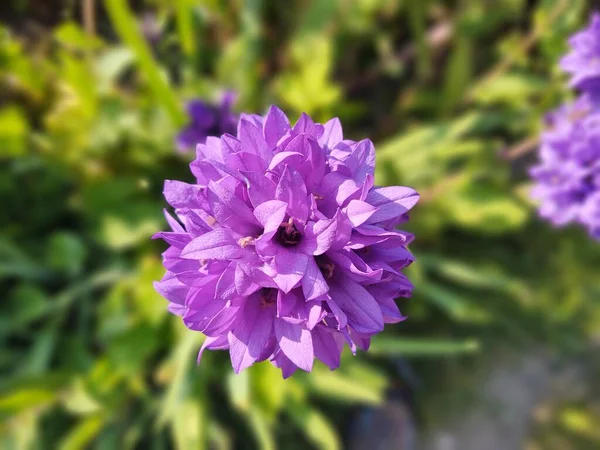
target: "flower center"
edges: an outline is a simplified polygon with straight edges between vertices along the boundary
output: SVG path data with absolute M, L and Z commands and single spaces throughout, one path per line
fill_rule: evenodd
M 323 276 L 327 279 L 332 278 L 335 270 L 335 265 L 324 255 L 320 255 L 315 257 L 315 261 L 321 272 Z
M 302 237 L 300 233 L 297 229 L 293 222 L 293 218 L 289 218 L 288 222 L 283 222 L 280 226 L 277 233 L 277 241 L 285 247 L 289 247 L 294 246 L 299 243 Z
M 277 299 L 277 289 L 271 288 L 262 288 L 259 292 L 260 297 L 261 301 L 261 305 L 263 308 L 266 307 L 270 306 L 276 303 Z

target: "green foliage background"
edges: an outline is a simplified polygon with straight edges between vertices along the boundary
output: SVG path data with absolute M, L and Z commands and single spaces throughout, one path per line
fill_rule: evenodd
M 104 449 L 302 448 L 341 449 L 355 410 L 382 402 L 392 387 L 407 386 L 414 390 L 419 427 L 427 427 L 451 412 L 444 406 L 467 388 L 472 367 L 493 359 L 499 349 L 545 348 L 563 358 L 584 356 L 600 322 L 599 247 L 579 229 L 553 230 L 538 220 L 527 196 L 526 168 L 531 164 L 542 113 L 570 97 L 556 62 L 566 48 L 566 37 L 587 21 L 585 0 L 457 0 L 295 0 L 291 1 L 243 0 L 66 1 L 8 0 L 0 8 L 0 205 L 0 447 L 10 449 Z M 341 370 L 332 373 L 319 364 L 312 374 L 299 373 L 285 382 L 270 364 L 261 364 L 235 377 L 225 353 L 208 353 L 199 367 L 194 362 L 203 338 L 167 314 L 165 301 L 154 292 L 151 282 L 161 277 L 160 244 L 148 238 L 163 227 L 161 187 L 164 179 L 190 180 L 186 157 L 174 152 L 173 137 L 186 118 L 182 106 L 189 98 L 216 99 L 225 88 L 239 92 L 239 110 L 261 112 L 274 102 L 296 117 L 304 111 L 323 121 L 337 114 L 350 138 L 370 137 L 377 143 L 377 184 L 406 184 L 423 193 L 408 228 L 418 236 L 412 248 L 419 260 L 408 271 L 416 286 L 414 297 L 400 304 L 409 321 L 387 328 L 368 354 L 345 355 Z M 584 404 L 556 414 L 553 433 L 564 431 L 576 449 L 599 445 L 598 416 Z M 398 359 L 410 361 L 420 388 L 396 370 Z

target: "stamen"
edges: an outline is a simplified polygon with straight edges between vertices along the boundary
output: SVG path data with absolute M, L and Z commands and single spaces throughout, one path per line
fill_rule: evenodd
M 216 223 L 217 222 L 216 219 L 212 216 L 208 216 L 206 219 L 206 223 L 211 227 L 213 227 Z
M 250 236 L 246 236 L 248 237 L 241 238 L 238 240 L 238 244 L 243 248 L 244 248 L 249 245 L 254 245 L 254 237 Z

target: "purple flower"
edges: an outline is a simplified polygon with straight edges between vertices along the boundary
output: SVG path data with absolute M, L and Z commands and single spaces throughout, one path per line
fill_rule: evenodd
M 368 350 L 371 336 L 382 331 L 385 323 L 397 323 L 404 319 L 393 299 L 411 296 L 412 285 L 401 271 L 414 260 L 406 245 L 414 239 L 411 234 L 393 229 L 407 219 L 407 212 L 417 203 L 419 195 L 408 187 L 373 187 L 375 151 L 371 140 L 356 142 L 343 139 L 341 124 L 336 117 L 321 126 L 304 113 L 293 127 L 281 109 L 272 106 L 265 117 L 241 114 L 236 137 L 226 133 L 220 138 L 208 137 L 205 144 L 197 145 L 197 158 L 190 165 L 196 184 L 167 180 L 164 191 L 167 202 L 175 209 L 178 220 L 166 215 L 172 231 L 158 233 L 170 246 L 163 255 L 166 274 L 154 287 L 170 302 L 169 310 L 182 317 L 186 326 L 207 336 L 199 355 L 206 349 L 228 349 L 234 370 L 238 372 L 258 361 L 269 360 L 288 377 L 298 368 L 311 371 L 315 357 L 333 369 L 339 367 L 341 350 L 346 342 L 354 353 L 357 347 Z
M 586 91 L 596 90 L 600 85 L 600 14 L 594 13 L 591 18 L 590 25 L 585 29 L 577 33 L 570 38 L 569 43 L 571 47 L 571 51 L 563 57 L 560 63 L 561 68 L 571 75 L 570 85 L 575 88 Z
M 600 108 L 588 95 L 583 95 L 574 102 L 561 107 L 547 116 L 546 121 L 548 127 L 541 135 L 542 142 L 539 151 L 540 163 L 529 171 L 536 182 L 532 191 L 532 196 L 540 201 L 540 215 L 549 220 L 556 226 L 563 226 L 570 223 L 583 224 L 594 238 L 600 239 Z
M 204 144 L 209 136 L 220 136 L 226 133 L 235 133 L 238 117 L 231 110 L 236 96 L 232 93 L 228 92 L 223 97 L 219 106 L 211 105 L 201 100 L 192 100 L 186 105 L 187 113 L 190 118 L 190 122 L 178 135 L 176 139 L 177 147 L 179 151 L 184 152 L 195 148 L 197 144 Z

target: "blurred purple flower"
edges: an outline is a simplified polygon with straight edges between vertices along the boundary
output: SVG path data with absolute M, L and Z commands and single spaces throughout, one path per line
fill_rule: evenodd
M 571 75 L 570 85 L 575 88 L 585 91 L 591 91 L 600 88 L 600 13 L 593 13 L 588 27 L 572 36 L 569 41 L 571 51 L 563 57 L 560 63 L 561 68 Z
M 546 119 L 547 128 L 542 134 L 539 152 L 540 163 L 532 168 L 530 172 L 536 183 L 532 191 L 532 196 L 540 201 L 540 215 L 549 220 L 556 226 L 563 226 L 570 223 L 579 223 L 585 226 L 594 238 L 600 239 L 600 108 L 588 95 L 583 95 L 574 102 L 563 106 L 548 115 Z
M 232 106 L 235 100 L 235 94 L 228 92 L 223 97 L 218 107 L 201 100 L 192 100 L 186 105 L 187 113 L 190 119 L 189 123 L 177 136 L 176 141 L 178 150 L 182 152 L 188 151 L 195 148 L 197 144 L 204 144 L 209 136 L 220 136 L 226 133 L 235 133 L 238 120 L 238 116 L 232 112 Z
M 333 370 L 339 366 L 341 350 L 346 342 L 354 353 L 357 347 L 368 350 L 371 336 L 383 330 L 385 323 L 397 323 L 404 319 L 393 299 L 410 296 L 413 286 L 401 271 L 414 260 L 406 245 L 414 239 L 411 234 L 393 229 L 408 218 L 406 213 L 418 202 L 419 195 L 409 187 L 373 187 L 375 151 L 371 140 L 356 142 L 343 139 L 341 123 L 336 117 L 321 126 L 304 113 L 293 127 L 281 109 L 272 106 L 265 117 L 241 114 L 236 137 L 227 133 L 220 138 L 208 137 L 205 144 L 197 145 L 197 158 L 190 165 L 196 184 L 166 180 L 164 193 L 179 221 L 166 214 L 172 231 L 159 233 L 154 237 L 164 239 L 170 246 L 162 256 L 167 273 L 154 287 L 170 302 L 169 311 L 182 317 L 186 326 L 207 336 L 199 355 L 206 349 L 228 349 L 234 370 L 238 372 L 258 361 L 269 360 L 288 377 L 298 368 L 311 371 L 315 356 Z

